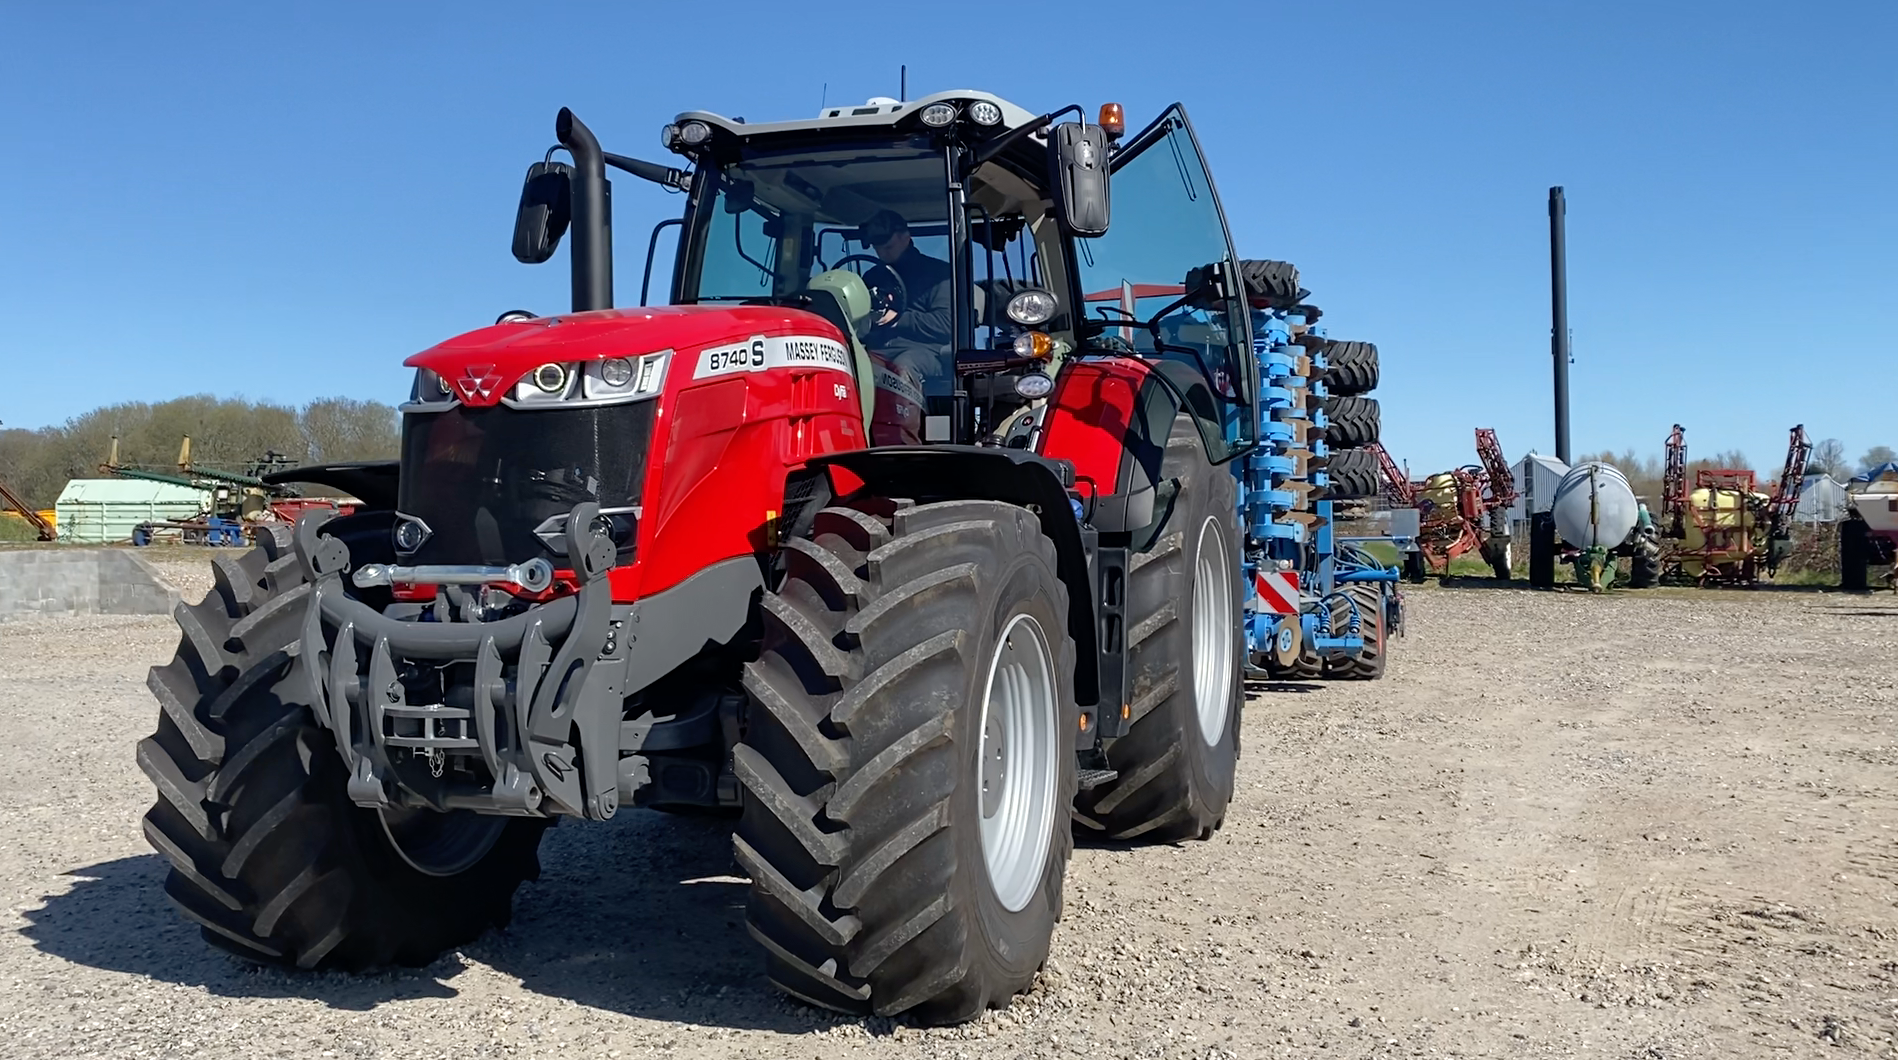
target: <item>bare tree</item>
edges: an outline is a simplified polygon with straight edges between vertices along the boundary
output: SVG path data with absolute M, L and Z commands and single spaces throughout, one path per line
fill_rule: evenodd
M 1888 463 L 1898 461 L 1898 455 L 1890 446 L 1878 445 L 1870 448 L 1859 460 L 1858 471 L 1864 472 Z
M 1845 457 L 1845 451 L 1841 442 L 1835 438 L 1828 438 L 1815 443 L 1808 461 L 1808 469 L 1810 473 L 1824 474 L 1835 479 L 1842 478 L 1850 472 L 1850 466 Z

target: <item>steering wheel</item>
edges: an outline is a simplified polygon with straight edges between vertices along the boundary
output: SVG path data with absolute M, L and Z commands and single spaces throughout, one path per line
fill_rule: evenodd
M 830 266 L 838 269 L 855 262 L 865 262 L 882 269 L 892 280 L 893 287 L 887 290 L 871 287 L 873 318 L 885 311 L 902 312 L 907 306 L 907 289 L 901 275 L 875 255 L 858 253 L 847 255 Z

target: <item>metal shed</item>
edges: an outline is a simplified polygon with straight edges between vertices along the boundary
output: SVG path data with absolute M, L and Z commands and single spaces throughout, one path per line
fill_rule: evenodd
M 1512 469 L 1517 497 L 1508 510 L 1507 516 L 1511 534 L 1517 541 L 1528 541 L 1530 514 L 1550 511 L 1557 486 L 1570 468 L 1557 458 L 1530 452 L 1515 464 Z
M 209 508 L 209 492 L 176 484 L 130 479 L 70 479 L 55 502 L 59 541 L 80 544 L 103 544 L 127 541 L 138 523 L 154 520 L 191 520 Z
M 1845 485 L 1825 475 L 1809 475 L 1805 479 L 1797 506 L 1794 512 L 1794 521 L 1810 523 L 1834 523 L 1845 519 L 1847 507 L 1847 491 Z

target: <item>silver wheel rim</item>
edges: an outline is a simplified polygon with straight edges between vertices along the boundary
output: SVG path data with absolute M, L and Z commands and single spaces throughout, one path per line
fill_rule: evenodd
M 389 807 L 376 811 L 384 834 L 403 861 L 417 871 L 429 876 L 446 877 L 457 875 L 473 867 L 494 847 L 507 823 L 507 818 L 482 815 L 463 810 L 444 813 L 420 808 Z
M 1210 518 L 1203 524 L 1196 547 L 1193 598 L 1192 644 L 1194 693 L 1201 736 L 1208 746 L 1216 745 L 1226 729 L 1234 661 L 1230 568 L 1217 518 Z
M 988 682 L 981 706 L 979 760 L 980 831 L 986 870 L 998 901 L 1011 913 L 1024 909 L 1040 887 L 1052 840 L 1059 748 L 1053 662 L 1040 626 L 1027 615 L 1015 615 L 1003 629 L 990 664 Z

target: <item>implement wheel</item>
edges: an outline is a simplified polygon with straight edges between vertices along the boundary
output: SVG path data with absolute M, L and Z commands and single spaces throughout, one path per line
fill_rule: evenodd
M 1076 813 L 1084 826 L 1119 839 L 1143 837 L 1159 840 L 1206 838 L 1220 826 L 1233 791 L 1242 698 L 1240 604 L 1235 477 L 1226 469 L 1210 465 L 1194 419 L 1180 414 L 1173 424 L 1161 470 L 1162 478 L 1178 487 L 1146 542 L 1129 558 L 1127 624 L 1130 730 L 1107 747 L 1108 763 L 1119 778 L 1082 794 Z
M 945 1023 L 967 1020 L 1027 989 L 1048 952 L 1072 840 L 1069 811 L 1076 790 L 1074 649 L 1067 633 L 1067 593 L 1056 573 L 1056 550 L 1030 511 L 997 501 L 957 501 L 919 505 L 879 498 L 854 498 L 817 513 L 810 536 L 787 541 L 785 581 L 762 599 L 763 650 L 743 678 L 752 703 L 733 766 L 746 791 L 734 852 L 751 879 L 747 926 L 765 949 L 768 976 L 783 991 L 824 1008 Z
M 1363 647 L 1357 655 L 1338 654 L 1326 660 L 1325 677 L 1338 680 L 1376 680 L 1384 676 L 1387 661 L 1386 648 L 1387 634 L 1383 594 L 1375 583 L 1346 583 L 1341 592 L 1357 610 Z M 1343 620 L 1348 623 L 1348 609 Z
M 253 961 L 358 970 L 391 963 L 419 966 L 509 919 L 512 895 L 522 881 L 538 877 L 537 847 L 546 821 L 415 810 L 381 812 L 357 807 L 345 795 L 347 776 L 331 733 L 317 725 L 301 693 L 307 678 L 298 670 L 318 653 L 296 643 L 310 593 L 284 527 L 260 530 L 260 548 L 214 559 L 215 587 L 203 602 L 175 610 L 183 635 L 173 660 L 150 671 L 148 686 L 162 705 L 156 733 L 138 744 L 137 762 L 157 787 L 158 799 L 143 821 L 146 838 L 172 865 L 164 890 L 210 943 Z

